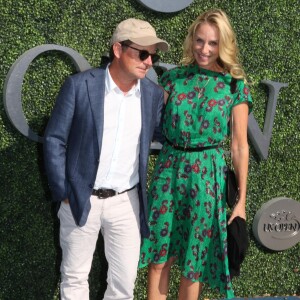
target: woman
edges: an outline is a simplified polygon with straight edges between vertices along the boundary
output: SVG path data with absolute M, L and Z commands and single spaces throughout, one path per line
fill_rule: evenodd
M 190 27 L 184 45 L 183 66 L 165 72 L 159 81 L 165 92 L 166 106 L 163 129 L 166 140 L 158 158 L 149 192 L 149 214 L 150 237 L 143 240 L 141 251 L 140 268 L 149 264 L 148 283 L 148 300 L 166 299 L 169 286 L 170 268 L 175 261 L 180 266 L 182 274 L 178 299 L 183 300 L 191 300 L 198 299 L 203 283 L 217 289 L 228 298 L 234 298 L 228 266 L 226 222 L 226 166 L 222 144 L 229 134 L 231 138 L 231 155 L 239 187 L 239 200 L 232 212 L 228 224 L 237 216 L 245 219 L 246 187 L 249 154 L 247 138 L 248 113 L 252 105 L 252 100 L 245 82 L 245 74 L 238 60 L 238 51 L 235 34 L 225 13 L 220 10 L 211 10 L 199 16 Z

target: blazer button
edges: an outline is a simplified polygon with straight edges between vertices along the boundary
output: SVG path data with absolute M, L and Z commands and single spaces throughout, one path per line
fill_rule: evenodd
M 93 185 L 91 184 L 89 184 L 89 188 L 93 188 Z

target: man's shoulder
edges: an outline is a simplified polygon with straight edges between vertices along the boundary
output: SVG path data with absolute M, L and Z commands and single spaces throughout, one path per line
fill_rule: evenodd
M 159 90 L 161 89 L 158 84 L 154 82 L 150 79 L 146 77 L 142 79 L 141 78 L 141 83 L 142 85 L 147 86 L 151 88 Z
M 157 84 L 148 78 L 146 77 L 141 80 L 141 90 L 143 95 L 152 95 L 154 99 L 158 99 L 163 98 L 163 89 Z
M 71 78 L 76 81 L 79 80 L 83 80 L 91 78 L 93 78 L 103 75 L 101 74 L 105 74 L 105 68 L 99 67 L 95 68 L 93 68 L 80 72 L 79 72 L 70 76 L 70 78 Z

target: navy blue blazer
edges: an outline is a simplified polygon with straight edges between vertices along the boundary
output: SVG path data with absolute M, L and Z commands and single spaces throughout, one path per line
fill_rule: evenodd
M 101 150 L 103 131 L 105 84 L 105 67 L 100 67 L 70 76 L 64 83 L 59 93 L 44 134 L 44 160 L 48 182 L 54 201 L 62 201 L 68 197 L 75 222 L 79 226 L 83 226 L 86 222 L 91 207 L 90 200 L 97 172 Z M 144 238 L 149 236 L 146 187 L 148 158 L 150 147 L 154 132 L 159 132 L 163 102 L 163 90 L 147 78 L 143 78 L 141 82 L 141 110 L 142 124 L 140 140 L 139 171 L 139 180 L 138 189 L 140 204 L 140 212 L 141 234 Z

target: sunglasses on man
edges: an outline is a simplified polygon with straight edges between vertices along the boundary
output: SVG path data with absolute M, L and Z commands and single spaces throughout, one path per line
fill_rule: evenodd
M 153 64 L 157 62 L 160 58 L 161 57 L 157 54 L 156 53 L 154 54 L 149 53 L 147 50 L 144 50 L 138 49 L 129 45 L 125 43 L 121 43 L 122 46 L 127 47 L 128 47 L 135 50 L 139 52 L 139 59 L 142 61 L 146 60 L 150 55 Z

